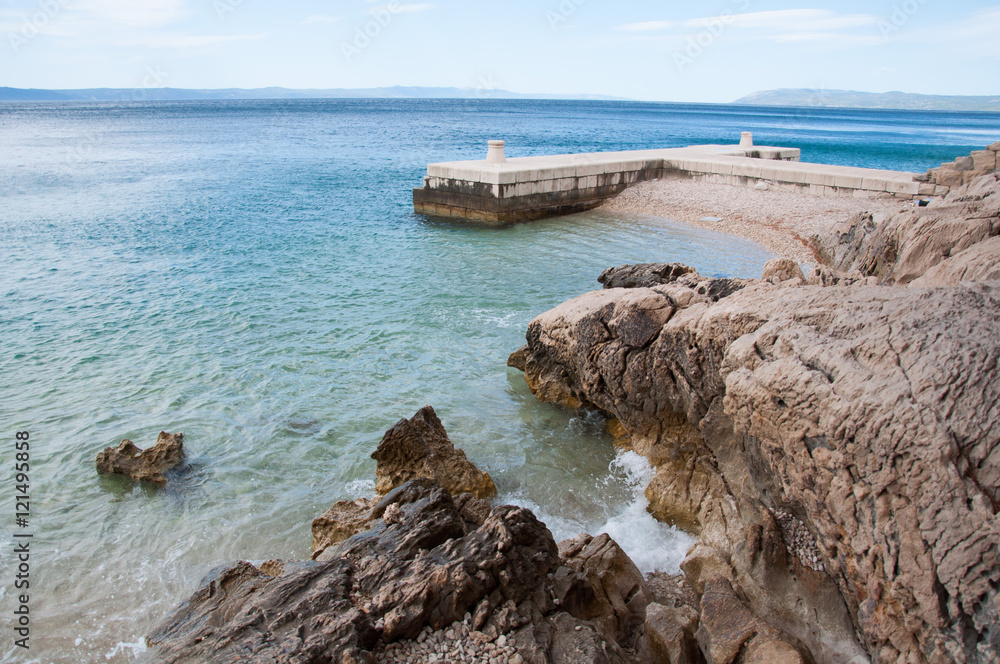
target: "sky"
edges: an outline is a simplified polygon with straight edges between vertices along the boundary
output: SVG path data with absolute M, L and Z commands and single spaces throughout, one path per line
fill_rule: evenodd
M 152 87 L 197 88 L 364 88 L 388 86 L 452 86 L 481 90 L 485 97 L 495 88 L 524 93 L 595 94 L 654 101 L 729 102 L 755 91 L 782 88 L 847 89 L 875 92 L 899 91 L 929 94 L 1000 95 L 1000 3 L 922 0 L 812 2 L 749 0 L 706 0 L 698 3 L 663 0 L 433 0 L 426 2 L 365 0 L 0 0 L 0 86 L 27 88 Z

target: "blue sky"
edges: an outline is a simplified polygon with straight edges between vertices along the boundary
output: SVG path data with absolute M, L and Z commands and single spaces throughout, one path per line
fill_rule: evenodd
M 499 3 L 474 0 L 362 0 L 266 2 L 262 0 L 0 0 L 0 86 L 50 88 L 119 87 L 245 88 L 279 86 L 296 88 L 373 87 L 397 85 L 450 86 L 530 92 L 603 94 L 644 100 L 727 102 L 754 91 L 786 87 L 979 95 L 1000 94 L 1000 3 L 933 0 L 804 3 L 757 0 L 712 0 L 696 3 L 665 0 L 507 0 Z

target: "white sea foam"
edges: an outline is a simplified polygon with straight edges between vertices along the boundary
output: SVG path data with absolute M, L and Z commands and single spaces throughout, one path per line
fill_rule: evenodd
M 138 642 L 132 643 L 122 642 L 118 642 L 114 648 L 109 652 L 105 654 L 105 659 L 110 660 L 118 654 L 120 653 L 125 654 L 130 650 L 133 657 L 137 657 L 148 650 L 144 639 L 140 638 Z
M 354 497 L 372 497 L 375 493 L 375 481 L 368 479 L 357 479 L 346 484 L 345 489 L 346 495 Z
M 609 534 L 631 558 L 643 573 L 662 572 L 676 574 L 680 569 L 680 564 L 686 553 L 694 543 L 694 538 L 678 529 L 656 521 L 647 510 L 649 503 L 645 495 L 645 488 L 653 477 L 654 471 L 645 458 L 630 451 L 619 454 L 612 462 L 612 469 L 624 472 L 633 491 L 632 499 L 621 512 L 609 519 L 597 532 Z
M 659 572 L 676 574 L 686 553 L 695 542 L 693 537 L 674 527 L 658 522 L 647 512 L 648 502 L 644 491 L 655 472 L 645 458 L 634 452 L 622 452 L 610 463 L 608 483 L 621 479 L 625 481 L 631 492 L 629 500 L 617 506 L 612 516 L 603 523 L 587 523 L 550 512 L 534 502 L 516 494 L 502 496 L 500 501 L 530 509 L 549 529 L 557 541 L 572 538 L 585 531 L 593 535 L 606 533 L 619 544 L 644 574 Z

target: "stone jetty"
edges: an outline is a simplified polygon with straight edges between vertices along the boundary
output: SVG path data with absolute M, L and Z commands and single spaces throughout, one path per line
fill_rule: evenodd
M 800 162 L 801 151 L 796 148 L 754 146 L 752 136 L 745 132 L 739 145 L 706 145 L 667 149 L 509 158 L 505 156 L 505 141 L 490 141 L 485 160 L 429 164 L 423 186 L 413 190 L 414 210 L 420 214 L 498 224 L 546 218 L 592 209 L 637 183 L 659 179 L 691 179 L 742 186 L 762 186 L 819 196 L 894 197 L 906 199 L 947 194 L 949 188 L 943 184 L 917 181 L 918 174 L 911 173 Z

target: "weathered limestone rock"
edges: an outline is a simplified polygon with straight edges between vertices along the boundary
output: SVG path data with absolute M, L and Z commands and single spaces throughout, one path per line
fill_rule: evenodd
M 800 285 L 805 283 L 806 279 L 799 265 L 795 261 L 785 258 L 775 258 L 765 264 L 763 272 L 762 280 L 777 284 L 787 282 L 791 282 L 795 285 Z
M 675 281 L 682 276 L 693 272 L 693 268 L 677 263 L 670 264 L 649 264 L 629 265 L 608 269 L 598 277 L 598 282 L 604 285 L 605 289 L 622 288 L 632 288 L 649 287 L 671 283 Z
M 676 263 L 669 264 L 648 264 L 626 265 L 604 271 L 598 278 L 598 282 L 604 285 L 605 289 L 623 288 L 627 289 L 648 288 L 664 285 L 677 284 L 693 290 L 713 301 L 717 301 L 745 287 L 750 282 L 741 279 L 711 278 L 702 277 L 692 268 Z
M 755 662 L 759 664 L 806 664 L 806 660 L 796 647 L 785 636 L 755 615 L 735 593 L 728 579 L 720 576 L 713 576 L 706 582 L 701 601 L 701 616 L 696 636 L 708 662 L 712 664 L 734 664 L 738 662 Z
M 978 244 L 1000 235 L 1000 184 L 996 175 L 985 175 L 966 186 L 951 192 L 945 199 L 923 208 L 912 208 L 883 219 L 876 219 L 869 215 L 862 215 L 834 227 L 829 235 L 814 238 L 813 243 L 822 261 L 833 268 L 846 273 L 858 272 L 863 276 L 875 276 L 880 282 L 907 284 L 917 279 L 942 262 L 954 259 L 943 274 L 960 275 L 964 272 L 961 261 L 966 259 L 976 261 L 970 268 L 977 274 L 989 274 L 992 266 L 1000 260 L 988 261 L 988 252 L 975 252 L 958 259 L 961 254 Z
M 642 633 L 642 625 L 646 619 L 645 609 L 651 600 L 642 574 L 628 556 L 606 533 L 595 538 L 586 534 L 559 544 L 560 556 L 565 567 L 584 577 L 587 582 L 583 587 L 587 589 L 584 597 L 563 598 L 564 603 L 574 616 L 590 621 L 598 632 L 607 640 L 635 648 Z
M 479 470 L 467 458 L 463 450 L 454 447 L 432 407 L 426 405 L 410 420 L 402 420 L 387 431 L 372 458 L 377 461 L 377 493 L 383 495 L 414 478 L 430 478 L 454 495 L 470 493 L 479 498 L 489 498 L 496 495 L 496 487 L 488 474 Z
M 591 624 L 577 619 L 565 613 L 560 613 L 550 620 L 552 627 L 551 664 L 626 664 L 630 661 L 620 647 L 612 641 L 607 641 Z
M 647 606 L 643 638 L 643 653 L 653 662 L 666 662 L 670 664 L 701 664 L 704 660 L 697 643 L 695 635 L 699 624 L 699 612 L 692 606 L 670 607 L 657 603 L 653 603 Z
M 911 287 L 919 288 L 952 285 L 956 285 L 964 281 L 983 281 L 1000 280 L 1000 236 L 994 236 L 956 254 L 939 263 L 910 283 Z
M 526 380 L 539 397 L 590 404 L 617 418 L 637 444 L 656 449 L 667 422 L 682 417 L 702 435 L 699 489 L 695 500 L 701 542 L 684 566 L 698 592 L 724 577 L 751 612 L 781 634 L 782 642 L 809 650 L 818 663 L 862 661 L 870 654 L 880 661 L 980 663 L 1000 659 L 1000 420 L 996 408 L 1000 394 L 1000 283 L 967 284 L 930 290 L 853 286 L 782 288 L 759 282 L 715 301 L 677 282 L 650 288 L 595 291 L 538 316 L 529 326 Z M 992 196 L 955 203 L 989 213 Z M 760 650 L 769 657 L 796 656 L 783 645 Z M 786 534 L 773 515 L 790 515 L 798 525 Z M 819 571 L 808 566 L 811 549 L 821 552 Z M 971 214 L 958 238 L 975 236 Z M 717 643 L 703 614 L 702 624 L 713 646 Z M 905 241 L 898 245 L 906 256 L 911 249 Z
M 162 485 L 167 483 L 166 471 L 179 465 L 183 459 L 183 433 L 172 434 L 161 432 L 155 445 L 145 450 L 140 449 L 130 440 L 123 440 L 117 448 L 107 447 L 97 455 L 96 467 L 99 474 L 125 474 L 135 480 L 147 481 Z
M 340 501 L 336 503 L 322 515 L 313 520 L 311 528 L 313 538 L 312 549 L 314 557 L 330 546 L 341 542 L 358 533 L 368 529 L 368 525 L 372 518 L 372 509 L 376 501 L 360 498 L 353 501 Z
M 947 193 L 947 188 L 957 188 L 975 181 L 982 176 L 997 172 L 1000 168 L 1000 162 L 997 158 L 997 152 L 994 148 L 996 143 L 983 150 L 973 151 L 970 156 L 960 157 L 953 162 L 945 163 L 941 167 L 928 171 L 926 175 L 918 177 L 918 181 L 925 182 L 945 188 Z
M 614 542 L 604 536 L 572 554 L 571 567 L 561 566 L 558 549 L 549 531 L 526 509 L 508 506 L 494 507 L 467 494 L 456 499 L 429 479 L 415 479 L 395 489 L 370 510 L 369 529 L 325 549 L 314 561 L 269 561 L 258 568 L 243 561 L 215 571 L 204 580 L 200 589 L 147 637 L 151 650 L 144 661 L 160 664 L 288 664 L 306 662 L 376 662 L 374 653 L 403 642 L 454 639 L 458 633 L 490 653 L 506 652 L 503 662 L 625 664 L 635 661 L 626 644 L 607 637 L 606 632 L 621 630 L 623 639 L 638 637 L 628 633 L 642 604 L 641 577 Z M 557 608 L 561 581 L 577 600 Z M 575 615 L 570 610 L 597 606 L 593 620 Z

